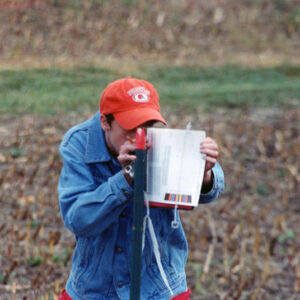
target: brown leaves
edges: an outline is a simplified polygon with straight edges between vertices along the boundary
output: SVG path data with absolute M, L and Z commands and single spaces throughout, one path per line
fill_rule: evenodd
M 292 299 L 300 290 L 300 266 L 299 171 L 299 111 L 277 111 L 265 112 L 218 111 L 187 116 L 172 114 L 172 118 L 167 118 L 172 127 L 185 128 L 187 120 L 192 122 L 193 129 L 206 130 L 208 135 L 216 139 L 221 150 L 220 161 L 225 173 L 225 192 L 214 204 L 201 205 L 191 212 L 182 212 L 184 226 L 189 242 L 190 251 L 187 269 L 188 283 L 193 290 L 192 299 L 272 299 L 274 294 L 278 295 L 278 299 Z M 64 227 L 61 220 L 56 192 L 57 180 L 61 167 L 58 146 L 64 132 L 79 120 L 66 114 L 63 118 L 35 118 L 23 117 L 0 125 L 0 196 L 2 213 L 0 217 L 0 253 L 5 259 L 1 260 L 0 277 L 5 277 L 7 284 L 0 286 L 1 292 L 10 294 L 13 286 L 17 296 L 34 297 L 30 294 L 32 287 L 40 296 L 57 294 L 64 285 L 69 272 L 74 240 L 72 236 Z
M 238 61 L 236 57 L 241 61 L 249 64 L 250 57 L 257 63 L 270 63 L 274 64 L 273 59 L 282 60 L 276 56 L 288 55 L 289 59 L 293 56 L 297 60 L 297 43 L 291 42 L 297 39 L 299 34 L 299 16 L 296 9 L 296 1 L 284 1 L 284 9 L 279 9 L 273 0 L 265 0 L 264 5 L 254 2 L 229 0 L 220 2 L 216 0 L 206 1 L 99 1 L 86 0 L 73 3 L 62 1 L 58 5 L 56 1 L 6 1 L 7 5 L 13 5 L 27 3 L 28 6 L 11 9 L 7 7 L 0 9 L 0 40 L 5 40 L 0 50 L 4 60 L 17 60 L 22 64 L 30 62 L 36 64 L 41 61 L 45 63 L 52 63 L 52 58 L 56 59 L 57 63 L 72 63 L 77 56 L 81 59 L 91 58 L 91 61 L 98 61 L 100 52 L 103 56 L 126 57 L 143 60 L 147 57 L 153 59 L 153 53 L 159 52 L 163 54 L 164 59 L 172 58 L 175 63 L 184 60 L 191 63 L 201 61 L 205 65 L 208 59 L 214 63 L 218 61 L 224 64 L 224 57 L 230 57 L 229 61 Z M 39 4 L 34 6 L 30 3 Z
M 210 127 L 221 148 L 220 161 L 225 173 L 225 193 L 213 204 L 199 207 L 192 212 L 182 212 L 186 232 L 189 239 L 190 255 L 188 271 L 189 277 L 189 282 L 197 296 L 192 299 L 215 299 L 217 294 L 222 299 L 272 299 L 271 293 L 276 293 L 279 298 L 291 298 L 298 293 L 299 285 L 299 266 L 296 262 L 300 249 L 299 238 L 299 175 L 300 157 L 299 132 L 299 111 L 294 111 L 290 119 L 291 111 L 273 111 L 263 114 L 255 112 L 249 113 L 233 112 L 225 115 L 220 111 L 214 114 L 214 126 Z M 216 229 L 217 243 L 207 239 L 210 230 L 206 220 L 211 213 Z M 197 124 L 197 129 L 205 129 L 211 116 L 202 116 L 200 125 L 194 118 L 193 127 Z M 201 273 L 194 271 L 193 265 L 201 266 Z M 199 296 L 203 289 L 207 292 L 206 297 Z M 209 273 L 207 269 L 209 256 L 211 255 Z M 202 286 L 196 282 L 204 279 Z M 200 252 L 197 256 L 192 254 Z M 203 237 L 207 242 L 203 243 Z M 212 248 L 214 252 L 212 257 Z
M 57 186 L 57 177 L 60 171 L 61 163 L 58 151 L 58 146 L 65 130 L 72 125 L 60 120 L 52 119 L 33 119 L 25 116 L 13 121 L 6 120 L 5 125 L 0 124 L 0 162 L 0 184 L 1 206 L 2 212 L 0 222 L 0 242 L 1 256 L 5 257 L 0 266 L 0 280 L 8 286 L 18 286 L 14 290 L 17 295 L 26 293 L 31 297 L 26 291 L 28 286 L 42 290 L 47 286 L 54 291 L 53 270 L 57 270 L 56 275 L 61 276 L 62 282 L 55 284 L 63 287 L 68 271 L 71 249 L 74 242 L 71 235 L 66 239 L 61 240 L 62 232 L 66 233 L 61 220 L 56 190 Z M 38 270 L 34 270 L 37 266 L 41 266 Z
M 35 196 L 33 195 L 29 195 L 31 196 L 24 197 L 20 197 L 18 200 L 20 204 L 25 205 L 28 203 L 32 203 L 35 202 Z

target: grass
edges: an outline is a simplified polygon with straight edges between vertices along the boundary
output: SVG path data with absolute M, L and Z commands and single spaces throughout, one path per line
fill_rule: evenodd
M 167 67 L 145 66 L 131 74 L 119 71 L 118 72 L 108 69 L 92 67 L 81 67 L 69 69 L 40 69 L 8 70 L 0 71 L 0 114 L 14 114 L 33 113 L 43 115 L 48 115 L 72 111 L 94 110 L 98 108 L 99 98 L 104 87 L 113 80 L 121 77 L 130 76 L 142 77 L 152 82 L 159 92 L 162 106 L 169 106 L 175 108 L 182 107 L 190 110 L 194 110 L 199 107 L 203 109 L 212 109 L 216 107 L 235 108 L 268 107 L 282 107 L 300 105 L 300 66 L 284 65 L 279 67 L 251 69 L 237 66 L 228 66 L 199 69 L 191 67 Z

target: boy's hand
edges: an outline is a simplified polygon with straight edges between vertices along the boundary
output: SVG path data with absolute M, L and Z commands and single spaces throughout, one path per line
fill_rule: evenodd
M 121 145 L 119 154 L 117 158 L 123 168 L 128 165 L 132 162 L 136 160 L 136 156 L 135 154 L 136 148 L 135 139 L 134 142 L 126 141 Z
M 203 182 L 202 192 L 207 192 L 212 188 L 213 182 L 213 175 L 211 169 L 213 168 L 217 161 L 219 153 L 218 145 L 217 144 L 212 138 L 208 137 L 204 139 L 204 140 L 200 145 L 200 153 L 207 155 L 204 158 L 206 162 L 205 167 Z
M 121 165 L 123 169 L 123 174 L 128 184 L 131 184 L 133 182 L 133 178 L 130 177 L 128 173 L 125 172 L 124 168 L 132 162 L 136 160 L 136 154 L 135 156 L 136 146 L 135 141 L 132 142 L 132 141 L 127 140 L 121 145 L 119 154 L 117 158 Z
M 135 156 L 136 146 L 135 139 L 127 139 L 129 140 L 125 141 L 123 145 L 121 145 L 119 154 L 117 158 L 121 165 L 123 169 L 123 173 L 128 183 L 131 184 L 133 180 L 126 172 L 125 174 L 124 168 L 131 163 L 136 160 L 136 154 Z M 150 148 L 150 144 L 149 141 L 146 141 L 146 147 L 147 149 Z

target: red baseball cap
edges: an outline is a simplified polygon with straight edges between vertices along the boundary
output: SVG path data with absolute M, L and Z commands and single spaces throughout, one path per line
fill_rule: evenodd
M 129 130 L 133 129 L 146 122 L 153 120 L 166 124 L 166 122 L 160 113 L 159 98 L 158 94 L 153 85 L 146 81 L 129 77 L 117 80 L 109 84 L 103 91 L 100 101 L 100 112 L 106 115 L 111 113 L 123 129 Z

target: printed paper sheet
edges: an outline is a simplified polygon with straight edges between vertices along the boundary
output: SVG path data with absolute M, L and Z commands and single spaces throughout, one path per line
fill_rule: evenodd
M 164 204 L 168 204 L 193 207 L 198 205 L 204 172 L 205 161 L 200 153 L 200 143 L 205 137 L 205 131 L 149 128 L 147 131 L 147 138 L 150 142 L 151 146 L 147 154 L 147 185 L 145 194 L 145 198 L 152 202 Z

